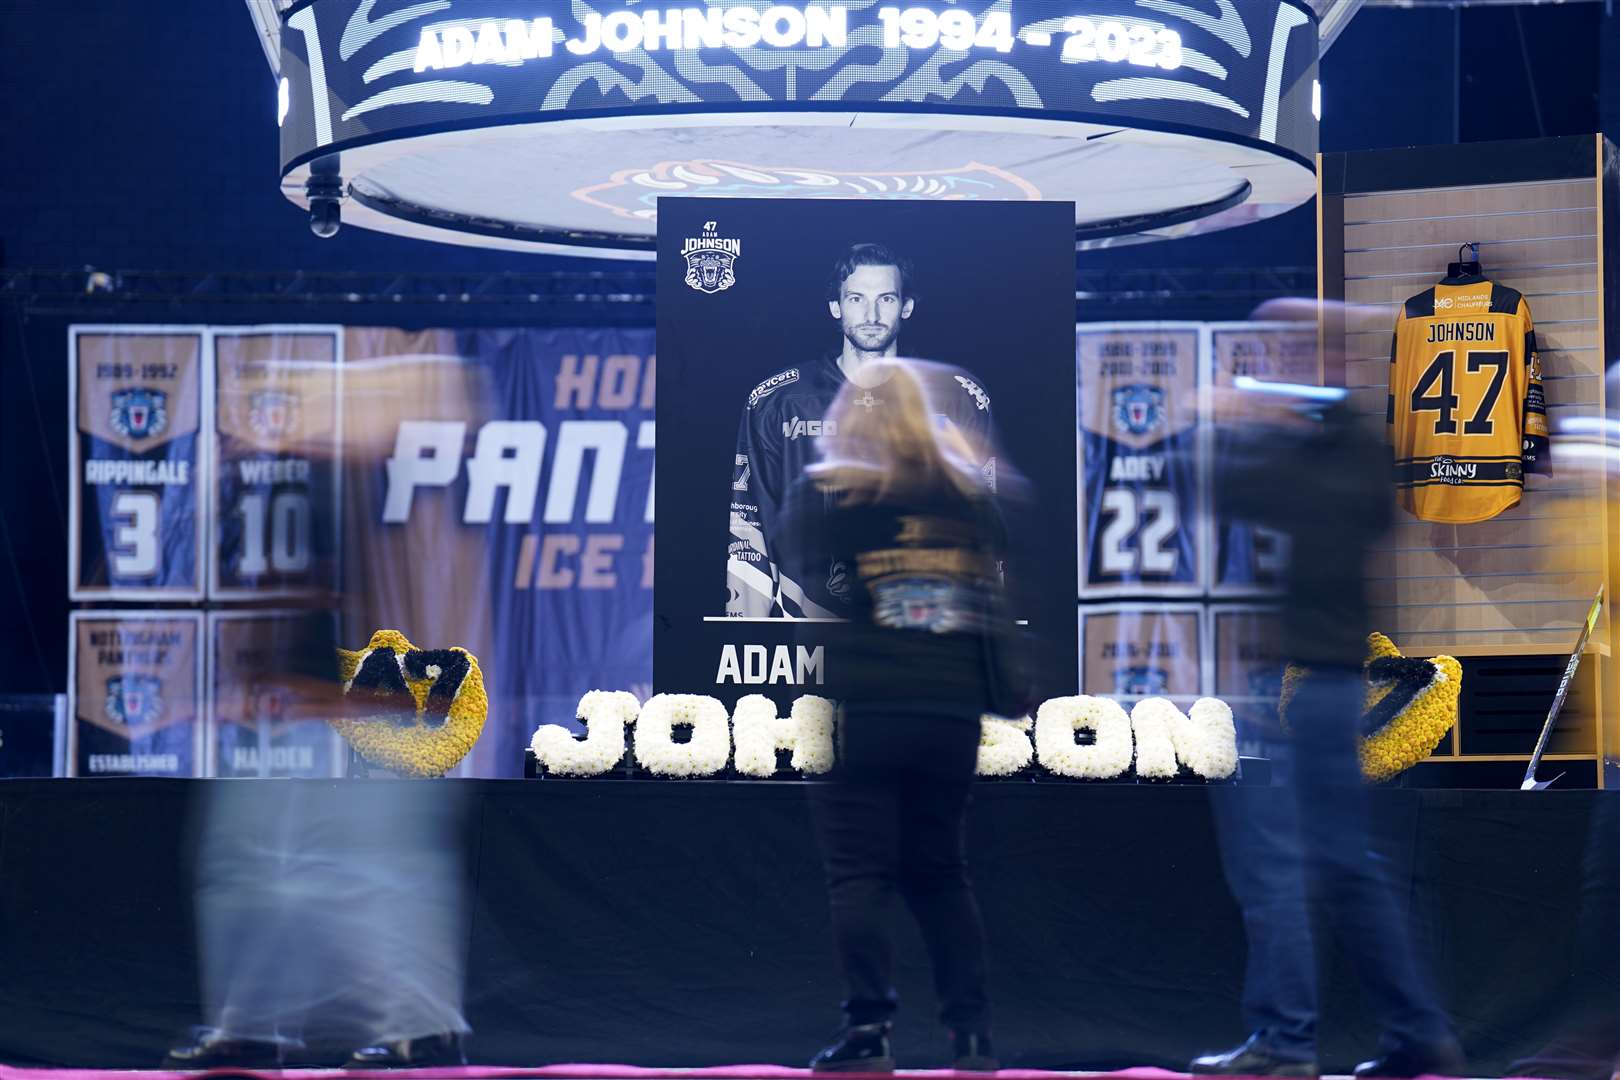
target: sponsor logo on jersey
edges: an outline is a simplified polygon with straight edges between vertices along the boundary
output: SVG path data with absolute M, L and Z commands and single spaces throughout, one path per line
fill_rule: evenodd
M 837 432 L 837 423 L 821 420 L 803 420 L 796 416 L 782 423 L 782 435 L 790 441 L 795 441 L 802 437 L 835 436 Z
M 1115 694 L 1123 696 L 1146 696 L 1166 694 L 1169 684 L 1169 674 L 1167 670 L 1143 665 L 1133 665 L 1114 669 Z
M 883 400 L 874 397 L 869 390 L 861 398 L 857 398 L 854 403 L 859 405 L 868 410 L 883 404 Z
M 1458 462 L 1448 456 L 1434 458 L 1430 465 L 1429 478 L 1453 485 L 1461 485 L 1475 480 L 1478 475 L 1478 464 L 1473 462 Z
M 1163 425 L 1166 419 L 1164 404 L 1164 390 L 1160 387 L 1138 384 L 1133 384 L 1114 389 L 1111 399 L 1115 423 L 1132 435 L 1143 435 Z
M 1434 301 L 1435 312 L 1472 311 L 1485 310 L 1489 308 L 1491 299 L 1488 292 L 1468 294 L 1460 296 L 1437 296 Z
M 262 438 L 282 438 L 296 427 L 299 416 L 300 404 L 298 395 L 290 392 L 278 390 L 255 391 L 250 397 L 249 424 L 253 431 Z
M 977 408 L 982 411 L 989 409 L 990 401 L 986 392 L 972 380 L 958 374 L 954 379 L 977 403 Z
M 111 396 L 110 424 L 117 433 L 128 438 L 140 439 L 155 438 L 167 428 L 167 394 L 163 391 L 147 388 L 132 388 L 114 392 Z
M 800 376 L 799 369 L 789 369 L 772 376 L 754 388 L 748 396 L 748 405 L 751 409 L 762 399 L 787 385 L 797 382 Z
M 717 222 L 710 221 L 705 223 L 701 237 L 685 239 L 681 253 L 687 264 L 686 284 L 694 290 L 711 295 L 727 290 L 736 284 L 735 265 L 740 256 L 740 241 L 717 236 Z
M 107 717 L 115 723 L 130 727 L 144 726 L 159 720 L 163 711 L 162 685 L 159 677 L 147 675 L 120 675 L 107 679 L 105 709 Z
M 744 540 L 734 540 L 729 542 L 728 549 L 728 558 L 749 562 L 759 562 L 764 556 L 755 548 L 751 542 Z

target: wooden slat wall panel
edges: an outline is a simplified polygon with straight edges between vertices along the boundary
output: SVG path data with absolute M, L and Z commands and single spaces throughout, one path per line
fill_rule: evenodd
M 1470 630 L 1449 626 L 1433 629 L 1399 624 L 1389 633 L 1397 640 L 1407 643 L 1404 647 L 1413 654 L 1437 655 L 1444 653 L 1467 656 L 1471 651 L 1500 653 L 1506 650 L 1522 650 L 1527 653 L 1563 650 L 1569 650 L 1580 628 L 1577 622 L 1543 628 L 1526 628 Z
M 1512 241 L 1482 247 L 1482 258 L 1489 257 L 1488 267 L 1500 276 L 1516 267 L 1547 267 L 1594 261 L 1595 236 Z M 1345 268 L 1347 279 L 1389 274 L 1426 274 L 1436 279 L 1444 273 L 1446 263 L 1456 258 L 1457 244 L 1449 244 L 1432 247 L 1388 249 L 1345 253 Z
M 1342 341 L 1352 408 L 1371 417 L 1384 415 L 1393 325 L 1401 302 L 1438 281 L 1462 242 L 1479 241 L 1486 274 L 1525 293 L 1535 319 L 1552 422 L 1602 414 L 1601 352 L 1598 347 L 1597 186 L 1589 180 L 1353 195 L 1344 199 L 1344 293 L 1348 304 Z M 1554 477 L 1531 477 L 1521 503 L 1486 523 L 1447 525 L 1418 521 L 1403 511 L 1374 562 L 1369 587 L 1378 624 L 1412 652 L 1523 647 L 1532 650 L 1570 642 L 1605 569 L 1604 537 L 1597 525 L 1599 482 L 1592 471 L 1572 464 L 1560 470 L 1554 438 Z
M 1370 223 L 1346 226 L 1345 249 L 1347 253 L 1369 250 L 1406 249 L 1422 246 L 1455 252 L 1460 241 L 1452 238 L 1463 235 L 1482 244 L 1524 240 L 1536 240 L 1556 236 L 1596 236 L 1597 212 L 1595 208 L 1541 213 L 1464 217 L 1444 219 Z
M 1480 605 L 1494 607 L 1509 604 L 1537 607 L 1550 592 L 1592 595 L 1600 581 L 1600 572 L 1595 569 L 1576 572 L 1460 577 L 1411 577 L 1398 580 L 1374 580 L 1369 582 L 1369 597 L 1374 606 L 1410 608 L 1415 605 Z
M 1403 603 L 1372 606 L 1376 625 L 1395 625 L 1396 632 L 1385 631 L 1397 642 L 1403 641 L 1402 635 L 1411 632 L 1424 632 L 1433 634 L 1477 632 L 1498 634 L 1504 644 L 1511 642 L 1512 632 L 1563 630 L 1565 645 L 1572 645 L 1592 593 L 1589 589 L 1584 597 L 1575 596 L 1574 605 L 1566 598 L 1530 602 L 1518 601 L 1508 603 L 1489 600 L 1429 606 Z M 1431 641 L 1427 647 L 1432 649 L 1438 647 Z
M 1538 297 L 1589 291 L 1595 274 L 1596 266 L 1593 262 L 1574 266 L 1523 268 L 1515 270 L 1514 286 L 1531 298 L 1532 308 L 1536 310 Z M 1436 276 L 1431 267 L 1412 274 L 1360 279 L 1346 282 L 1345 296 L 1348 303 L 1358 305 L 1391 305 L 1390 317 L 1393 321 L 1393 306 L 1433 284 Z
M 1384 556 L 1376 572 L 1389 575 L 1389 579 L 1484 578 L 1508 575 L 1536 575 L 1584 572 L 1590 568 L 1591 552 L 1578 546 L 1547 548 L 1538 554 L 1534 569 L 1526 569 L 1523 549 L 1510 548 L 1462 548 L 1447 550 L 1401 550 L 1391 552 Z
M 1346 225 L 1403 220 L 1424 220 L 1497 213 L 1521 213 L 1528 210 L 1558 210 L 1596 207 L 1596 185 L 1587 179 L 1538 183 L 1493 185 L 1468 188 L 1451 188 L 1355 195 L 1344 198 L 1344 220 Z

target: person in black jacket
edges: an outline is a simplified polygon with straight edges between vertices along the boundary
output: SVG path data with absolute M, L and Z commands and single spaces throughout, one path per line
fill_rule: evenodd
M 1400 905 L 1369 840 L 1369 807 L 1356 750 L 1365 688 L 1362 669 L 1372 612 L 1365 566 L 1370 553 L 1391 525 L 1393 487 L 1389 453 L 1374 420 L 1356 413 L 1342 388 L 1342 353 L 1324 355 L 1324 387 L 1256 383 L 1227 399 L 1221 458 L 1214 463 L 1216 503 L 1234 518 L 1280 531 L 1290 541 L 1281 627 L 1288 657 L 1307 671 L 1287 709 L 1287 729 L 1268 738 L 1279 789 L 1236 787 L 1210 792 L 1225 876 L 1243 914 L 1249 954 L 1242 1006 L 1252 1035 L 1232 1050 L 1200 1056 L 1189 1065 L 1195 1075 L 1316 1077 L 1318 1007 L 1314 915 L 1346 946 L 1366 1000 L 1382 1027 L 1380 1053 L 1355 1068 L 1356 1078 L 1465 1075 L 1462 1051 L 1429 980 Z M 1284 305 L 1255 316 L 1294 311 Z M 1314 302 L 1303 313 L 1315 320 Z
M 980 463 L 989 457 L 935 402 L 956 385 L 954 368 L 889 359 L 882 408 L 863 407 L 853 383 L 836 395 L 829 416 L 834 422 L 819 440 L 820 457 L 790 489 L 784 510 L 791 542 L 782 554 L 789 569 L 830 567 L 845 580 L 837 613 L 851 622 L 840 653 L 852 667 L 840 730 L 840 766 L 832 782 L 812 789 L 814 818 L 828 882 L 835 940 L 847 985 L 844 1033 L 811 1062 L 816 1071 L 889 1071 L 895 1066 L 889 1036 L 897 1002 L 891 981 L 889 909 L 898 892 L 922 927 L 957 1069 L 993 1070 L 983 928 L 965 863 L 964 822 L 976 761 L 981 715 L 999 702 L 996 687 L 1020 681 L 1006 659 L 1000 522 Z

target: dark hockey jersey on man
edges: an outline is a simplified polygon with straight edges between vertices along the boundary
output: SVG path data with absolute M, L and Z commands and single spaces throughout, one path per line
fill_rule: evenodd
M 849 589 L 847 569 L 832 565 L 805 571 L 806 581 L 782 573 L 777 563 L 775 536 L 786 494 L 807 465 L 817 460 L 816 442 L 831 404 L 846 381 L 835 354 L 804 366 L 782 369 L 757 385 L 748 395 L 740 422 L 732 473 L 726 576 L 728 596 L 725 614 L 736 617 L 839 618 Z M 941 369 L 944 385 L 928 388 L 942 423 L 953 423 L 982 446 L 992 446 L 990 399 L 975 376 L 955 369 Z M 881 385 L 865 391 L 855 402 L 863 408 L 884 408 L 884 391 Z M 983 463 L 988 488 L 994 489 L 994 457 Z

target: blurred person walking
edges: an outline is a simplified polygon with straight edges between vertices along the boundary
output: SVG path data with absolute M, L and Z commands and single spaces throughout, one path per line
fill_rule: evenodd
M 846 383 L 832 404 L 818 448 L 821 458 L 792 486 L 786 502 L 787 564 L 799 575 L 838 582 L 849 633 L 840 652 L 852 671 L 839 730 L 839 765 L 830 782 L 812 787 L 812 810 L 827 879 L 835 944 L 847 988 L 844 1030 L 810 1065 L 817 1071 L 892 1072 L 892 1022 L 898 1003 L 892 980 L 890 909 L 898 892 L 916 918 L 930 956 L 941 1019 L 952 1035 L 953 1066 L 960 1070 L 994 1070 L 983 926 L 966 865 L 965 821 L 984 712 L 1021 716 L 1028 704 L 1001 583 L 1002 525 L 980 463 L 993 456 L 945 416 L 935 400 L 955 383 L 955 369 L 912 361 L 882 360 L 867 391 Z
M 1380 432 L 1351 409 L 1331 370 L 1322 388 L 1264 385 L 1236 396 L 1240 404 L 1223 417 L 1225 458 L 1215 463 L 1217 503 L 1235 518 L 1281 531 L 1291 545 L 1281 617 L 1288 658 L 1308 671 L 1287 709 L 1287 732 L 1270 732 L 1277 788 L 1237 787 L 1211 792 L 1223 867 L 1244 919 L 1248 956 L 1242 1005 L 1252 1035 L 1235 1049 L 1194 1059 L 1189 1069 L 1195 1074 L 1316 1077 L 1318 992 L 1313 937 L 1313 906 L 1353 957 L 1361 988 L 1383 1031 L 1378 1056 L 1355 1067 L 1357 1077 L 1413 1077 L 1424 1074 L 1463 1075 L 1462 1051 L 1415 955 L 1408 924 L 1368 838 L 1368 801 L 1358 759 L 1366 637 L 1372 628 L 1364 566 L 1370 550 L 1391 525 L 1393 492 L 1389 451 Z

